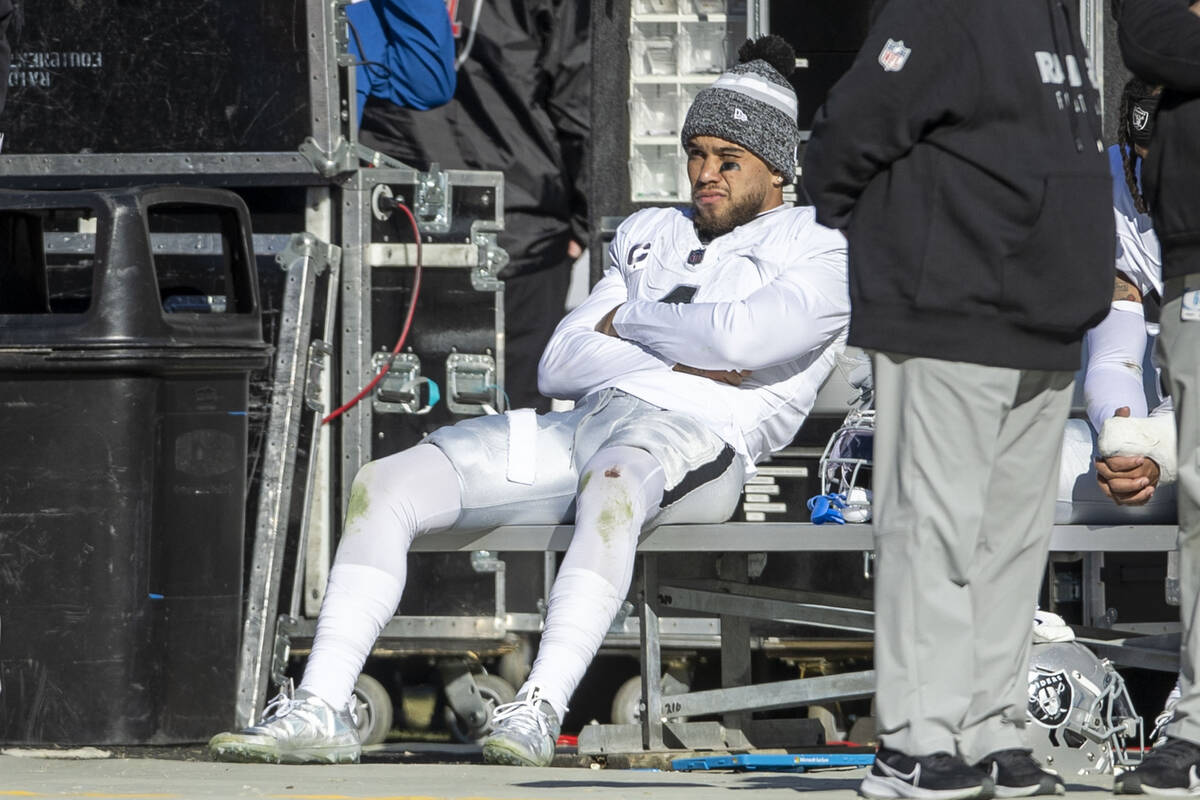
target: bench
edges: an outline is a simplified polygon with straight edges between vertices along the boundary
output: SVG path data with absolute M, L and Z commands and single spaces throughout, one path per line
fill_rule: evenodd
M 751 684 L 751 620 L 783 622 L 850 633 L 860 641 L 874 630 L 871 603 L 859 597 L 774 588 L 749 581 L 749 559 L 754 553 L 872 552 L 873 540 L 871 525 L 817 525 L 795 522 L 732 522 L 716 524 L 665 525 L 642 534 L 634 589 L 639 600 L 637 611 L 617 619 L 604 645 L 637 650 L 642 675 L 663 675 L 662 649 L 719 649 L 723 688 L 664 696 L 659 681 L 643 681 L 640 725 L 588 725 L 579 736 L 579 752 L 592 755 L 667 750 L 740 749 L 816 740 L 815 720 L 752 720 L 751 712 L 870 697 L 874 689 L 874 672 L 865 671 L 756 684 Z M 417 538 L 412 552 L 469 552 L 475 572 L 494 575 L 495 603 L 491 616 L 395 616 L 381 633 L 375 656 L 463 651 L 474 658 L 498 656 L 516 649 L 521 637 L 538 634 L 543 616 L 535 613 L 512 613 L 505 609 L 505 561 L 495 553 L 545 553 L 546 597 L 558 554 L 568 549 L 574 527 L 569 525 L 519 525 L 474 532 L 449 531 Z M 1050 550 L 1059 553 L 1168 552 L 1176 548 L 1177 530 L 1172 525 L 1061 525 L 1053 528 Z M 1139 636 L 1091 629 L 1077 631 L 1079 639 L 1115 663 L 1161 670 L 1178 668 L 1178 634 Z M 283 679 L 290 656 L 305 654 L 315 633 L 316 619 L 285 615 L 277 621 L 271 668 L 277 682 Z M 447 700 L 466 719 L 482 723 L 487 717 L 468 664 L 459 659 L 444 659 L 442 666 Z M 696 553 L 722 555 L 718 579 L 659 579 L 659 560 Z M 691 717 L 722 715 L 723 723 L 686 721 Z M 659 618 L 664 608 L 694 615 Z M 1089 579 L 1099 582 L 1099 569 L 1093 569 Z
M 870 524 L 824 525 L 796 522 L 728 522 L 711 524 L 665 525 L 642 534 L 638 549 L 640 553 L 696 552 L 793 552 L 816 551 L 868 551 L 874 548 Z M 418 538 L 411 547 L 413 552 L 493 551 L 497 552 L 566 551 L 574 527 L 569 525 L 500 526 L 490 531 L 464 533 L 449 531 Z M 1057 552 L 1161 552 L 1175 549 L 1177 528 L 1172 525 L 1058 525 L 1053 528 L 1050 550 Z
M 718 615 L 724 689 L 663 696 L 657 681 L 643 681 L 641 725 L 590 725 L 579 736 L 580 753 L 600 754 L 641 750 L 731 748 L 763 746 L 763 739 L 751 731 L 750 712 L 866 697 L 874 691 L 874 674 L 868 671 L 749 685 L 750 619 L 781 620 L 866 634 L 872 630 L 872 612 L 860 599 L 774 589 L 749 583 L 744 576 L 714 581 L 658 581 L 656 561 L 673 553 L 712 553 L 733 554 L 873 550 L 871 525 L 818 525 L 794 522 L 731 522 L 722 524 L 666 525 L 645 533 L 639 544 L 638 598 L 653 600 L 640 603 L 638 633 L 642 675 L 662 675 L 659 611 L 664 606 Z M 1060 525 L 1054 527 L 1049 550 L 1056 553 L 1167 552 L 1176 549 L 1177 531 L 1174 525 Z M 572 526 L 505 526 L 490 531 L 467 533 L 449 532 L 417 539 L 413 551 L 565 551 L 570 541 Z M 1178 669 L 1178 633 L 1153 636 L 1122 635 L 1111 630 L 1080 630 L 1079 639 L 1115 663 L 1161 670 Z M 676 721 L 690 717 L 723 714 L 725 723 Z

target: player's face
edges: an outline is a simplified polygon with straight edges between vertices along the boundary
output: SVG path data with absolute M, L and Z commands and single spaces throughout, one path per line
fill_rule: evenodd
M 714 237 L 727 233 L 782 202 L 781 183 L 762 159 L 743 147 L 717 137 L 697 136 L 687 142 L 687 169 L 692 188 L 695 227 L 703 235 Z

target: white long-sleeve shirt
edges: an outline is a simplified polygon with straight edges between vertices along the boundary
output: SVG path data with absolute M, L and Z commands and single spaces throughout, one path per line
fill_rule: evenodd
M 608 268 L 587 299 L 560 323 L 545 351 L 539 368 L 539 389 L 548 396 L 575 400 L 604 388 L 615 387 L 659 407 L 690 414 L 735 448 L 751 476 L 757 461 L 792 441 L 844 345 L 849 309 L 844 236 L 816 223 L 813 208 L 783 205 L 704 245 L 700 241 L 687 211 L 673 208 L 644 209 L 621 224 L 608 251 Z M 671 369 L 676 364 L 711 370 L 753 370 L 753 374 L 736 387 Z M 620 339 L 593 330 L 601 318 L 619 304 L 613 323 Z

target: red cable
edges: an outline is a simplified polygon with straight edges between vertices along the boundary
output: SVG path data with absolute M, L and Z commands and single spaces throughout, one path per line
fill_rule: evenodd
M 340 416 L 350 409 L 373 390 L 391 368 L 394 358 L 402 348 L 409 333 L 419 295 L 422 273 L 422 245 L 420 233 L 414 216 L 408 207 L 397 201 L 394 205 L 408 216 L 414 233 L 417 250 L 415 272 L 411 297 L 406 317 L 400 336 L 388 359 L 374 378 L 353 398 L 332 412 L 322 420 L 322 424 L 327 424 Z

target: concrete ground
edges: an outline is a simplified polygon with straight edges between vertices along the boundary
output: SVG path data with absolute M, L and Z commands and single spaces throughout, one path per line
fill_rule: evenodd
M 813 800 L 852 800 L 865 769 L 788 772 L 676 772 L 653 767 L 627 768 L 583 766 L 580 759 L 558 759 L 573 766 L 536 769 L 489 766 L 480 763 L 478 749 L 466 746 L 428 751 L 412 745 L 388 745 L 370 750 L 360 765 L 316 766 L 237 765 L 206 761 L 201 748 L 50 751 L 0 750 L 0 798 L 118 798 L 122 800 L 179 800 L 252 797 L 279 800 L 492 800 L 577 800 L 581 798 L 652 798 L 656 800 L 739 800 L 741 790 L 755 790 L 754 800 L 795 800 L 800 792 Z M 1088 777 L 1068 780 L 1068 797 L 1110 798 L 1111 776 Z

